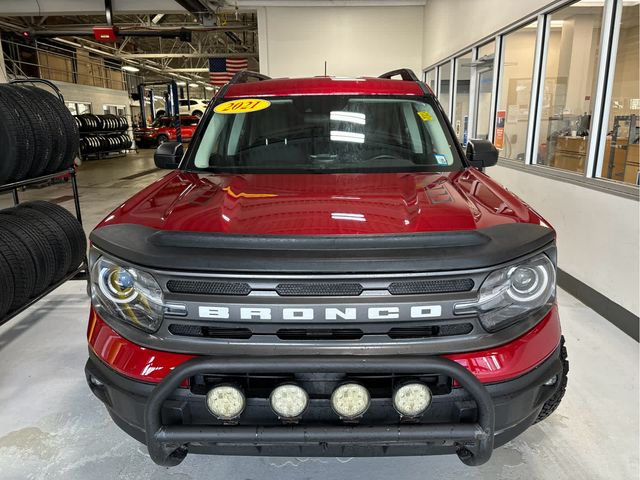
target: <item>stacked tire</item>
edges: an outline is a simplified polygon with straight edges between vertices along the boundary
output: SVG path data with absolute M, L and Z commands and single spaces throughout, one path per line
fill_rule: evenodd
M 72 166 L 79 147 L 79 130 L 76 122 L 64 104 L 57 97 L 45 90 L 31 86 L 1 84 L 0 89 L 0 143 L 2 150 L 0 157 L 0 185 L 61 171 Z
M 125 132 L 129 127 L 126 117 L 107 114 L 103 115 L 84 114 L 75 116 L 75 121 L 81 135 L 80 146 L 80 152 L 83 157 L 94 154 L 125 150 L 129 149 L 132 145 L 132 141 L 129 135 Z
M 90 154 L 94 154 L 104 152 L 126 150 L 132 147 L 132 139 L 125 133 L 112 133 L 110 134 L 93 134 L 83 135 L 80 141 L 80 151 L 83 156 Z
M 80 223 L 69 211 L 52 203 L 40 201 L 22 203 L 18 207 L 0 210 L 0 288 L 2 292 L 0 296 L 0 323 L 6 314 L 23 306 L 32 298 L 42 293 L 49 287 L 59 282 L 68 274 L 78 269 L 85 259 L 87 245 L 85 234 Z
M 112 132 L 117 131 L 122 132 L 126 131 L 129 127 L 126 117 L 107 114 L 103 115 L 83 114 L 75 116 L 75 122 L 80 132 L 85 133 L 108 132 Z

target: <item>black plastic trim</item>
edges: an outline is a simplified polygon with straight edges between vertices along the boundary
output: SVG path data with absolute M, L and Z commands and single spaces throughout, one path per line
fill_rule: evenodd
M 485 384 L 484 388 L 489 392 L 495 407 L 495 433 L 494 448 L 501 446 L 523 432 L 535 421 L 543 405 L 557 390 L 559 383 L 551 386 L 543 385 L 549 378 L 562 373 L 562 364 L 560 360 L 560 345 L 550 356 L 534 369 L 516 378 L 499 383 Z M 259 444 L 193 443 L 189 445 L 189 452 L 201 454 L 268 456 L 321 456 L 358 457 L 450 454 L 455 453 L 455 446 L 441 441 L 430 443 L 408 442 L 401 444 L 361 443 L 333 444 Z M 156 385 L 130 379 L 112 370 L 89 349 L 89 357 L 85 369 L 88 384 L 92 391 L 105 405 L 117 425 L 140 442 L 145 443 L 144 412 L 147 401 Z M 162 407 L 163 420 L 171 424 L 218 424 L 203 404 L 203 397 L 192 393 L 189 389 L 176 388 Z M 450 423 L 463 420 L 473 421 L 476 417 L 476 406 L 469 394 L 462 388 L 455 388 L 448 394 L 435 396 L 430 416 L 437 423 Z M 256 399 L 250 401 L 251 419 L 241 423 L 270 425 L 277 424 L 266 399 L 260 402 Z M 379 405 L 378 414 L 383 414 L 379 421 L 393 429 L 398 417 L 390 404 L 386 402 Z
M 217 233 L 164 231 L 133 224 L 108 225 L 94 230 L 90 236 L 92 244 L 107 253 L 141 266 L 169 270 L 200 272 L 205 271 L 244 273 L 366 273 L 429 272 L 484 268 L 508 262 L 551 244 L 555 237 L 553 230 L 536 224 L 516 223 L 500 225 L 480 230 L 395 235 L 290 236 L 262 235 L 234 235 Z

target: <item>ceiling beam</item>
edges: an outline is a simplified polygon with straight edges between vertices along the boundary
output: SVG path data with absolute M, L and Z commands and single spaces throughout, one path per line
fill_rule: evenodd
M 169 54 L 153 53 L 139 53 L 131 54 L 129 53 L 120 55 L 120 58 L 125 59 L 146 59 L 179 58 L 242 58 L 254 56 L 257 54 L 248 52 L 246 53 L 173 53 Z

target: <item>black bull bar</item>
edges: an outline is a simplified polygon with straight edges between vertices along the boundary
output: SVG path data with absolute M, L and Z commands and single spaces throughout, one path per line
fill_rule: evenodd
M 207 357 L 189 360 L 178 366 L 163 379 L 152 392 L 145 407 L 145 423 L 146 439 L 150 457 L 161 466 L 177 466 L 187 455 L 189 442 L 212 443 L 242 443 L 250 445 L 276 444 L 280 443 L 309 444 L 315 443 L 346 444 L 375 442 L 384 444 L 447 441 L 455 442 L 457 455 L 463 463 L 472 466 L 484 464 L 490 459 L 493 450 L 495 423 L 494 403 L 486 388 L 466 369 L 452 360 L 428 356 L 389 357 L 385 356 L 332 356 L 322 357 L 277 356 L 273 357 Z M 477 405 L 477 423 L 372 425 L 288 425 L 276 426 L 182 425 L 162 425 L 162 405 L 187 377 L 206 374 L 262 374 L 282 371 L 297 373 L 317 372 L 322 373 L 349 372 L 355 374 L 442 374 L 455 379 L 474 399 Z

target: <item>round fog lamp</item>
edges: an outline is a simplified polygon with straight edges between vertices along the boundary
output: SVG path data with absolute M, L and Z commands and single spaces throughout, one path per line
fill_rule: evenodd
M 430 390 L 425 384 L 417 383 L 409 383 L 402 386 L 396 390 L 393 396 L 393 403 L 394 407 L 399 414 L 406 417 L 417 417 L 423 414 L 425 410 L 430 406 L 432 396 Z
M 277 414 L 279 418 L 288 419 L 294 419 L 300 417 L 304 412 L 308 406 L 309 398 L 307 392 L 302 388 L 293 384 L 285 384 L 277 387 L 273 390 L 270 396 L 270 404 L 273 411 Z
M 331 404 L 333 409 L 340 418 L 347 419 L 354 419 L 363 415 L 369 407 L 370 399 L 370 395 L 367 389 L 361 385 L 354 383 L 346 383 L 335 389 L 331 396 Z
M 220 420 L 232 420 L 240 416 L 245 407 L 245 398 L 241 390 L 236 387 L 227 385 L 219 385 L 210 390 L 207 394 L 206 399 L 207 406 L 213 415 Z

